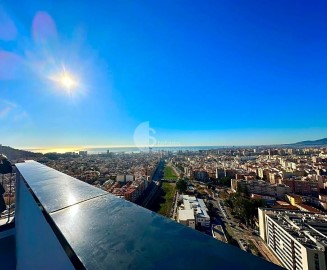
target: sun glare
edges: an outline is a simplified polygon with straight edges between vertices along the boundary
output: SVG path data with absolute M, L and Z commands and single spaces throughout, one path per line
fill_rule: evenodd
M 67 89 L 70 90 L 75 86 L 76 86 L 76 82 L 71 75 L 66 72 L 65 71 L 62 75 L 61 73 L 60 79 L 59 81 L 62 86 Z
M 81 97 L 85 94 L 85 87 L 81 81 L 80 82 L 80 78 L 75 72 L 71 72 L 71 70 L 66 69 L 66 68 L 63 64 L 61 67 L 56 69 L 52 74 L 47 77 L 52 83 L 53 88 L 58 94 L 62 93 L 66 95 L 68 94 L 70 98 L 74 98 L 73 99 Z

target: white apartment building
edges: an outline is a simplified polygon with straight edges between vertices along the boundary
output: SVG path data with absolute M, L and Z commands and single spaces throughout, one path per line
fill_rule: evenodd
M 267 245 L 287 269 L 319 270 L 326 269 L 327 235 L 327 215 L 323 215 L 305 212 L 297 211 L 275 210 L 258 208 L 260 237 L 265 241 Z
M 189 209 L 187 210 L 179 210 L 178 213 L 178 217 L 177 221 L 182 224 L 184 225 L 192 228 L 195 229 L 195 217 L 193 209 Z
M 201 225 L 203 227 L 209 227 L 210 225 L 210 217 L 207 212 L 207 208 L 203 200 L 197 198 L 193 196 L 185 195 L 180 195 L 179 199 L 183 202 L 182 203 L 178 210 L 177 220 L 178 222 L 190 227 L 194 229 L 196 224 L 197 225 Z

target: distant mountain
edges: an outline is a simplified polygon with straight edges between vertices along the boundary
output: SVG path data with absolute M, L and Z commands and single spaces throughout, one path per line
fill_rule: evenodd
M 41 157 L 44 155 L 37 153 L 35 153 L 23 150 L 16 149 L 8 146 L 4 146 L 0 145 L 0 154 L 4 154 L 10 160 L 24 159 L 28 159 Z
M 312 141 L 308 140 L 309 141 L 303 141 L 295 143 L 293 145 L 310 146 L 320 146 L 327 145 L 327 138 L 325 138 L 321 139 Z

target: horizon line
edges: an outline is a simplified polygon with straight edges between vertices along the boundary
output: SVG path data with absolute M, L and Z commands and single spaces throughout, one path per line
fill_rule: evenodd
M 229 147 L 233 146 L 237 147 L 244 146 L 265 146 L 282 145 L 297 144 L 297 143 L 310 141 L 312 142 L 322 140 L 327 138 L 319 138 L 321 139 L 311 140 L 304 140 L 296 142 L 280 143 L 274 143 L 252 144 L 219 144 L 221 145 L 215 144 L 204 144 L 182 145 L 178 144 L 166 145 L 137 145 L 133 144 L 123 145 L 83 145 L 85 146 L 79 145 L 75 146 L 73 145 L 67 146 L 61 145 L 63 146 L 12 146 L 10 147 L 14 147 L 18 149 L 27 150 L 36 150 L 59 149 L 71 149 L 100 148 L 142 148 L 147 147 L 151 148 L 170 147 L 202 147 L 200 146 L 207 147 Z M 6 145 L 1 145 L 4 146 Z
M 87 146 L 65 146 L 51 147 L 53 146 L 47 147 L 17 147 L 17 149 L 26 150 L 42 150 L 61 149 L 65 149 L 69 150 L 70 149 L 72 150 L 76 149 L 80 150 L 94 148 L 94 149 L 101 148 L 115 149 L 116 148 L 167 148 L 174 147 L 172 148 L 183 147 L 250 147 L 265 146 L 269 146 L 286 145 L 295 144 L 293 143 L 272 143 L 270 144 L 245 144 L 241 145 L 241 144 L 219 145 L 165 145 L 138 145 L 140 146 L 132 145 L 126 145 L 110 146 L 106 145 L 106 146 L 101 145 Z
M 322 140 L 327 138 L 321 138 L 323 139 L 311 140 L 304 140 L 299 142 L 279 143 L 252 144 L 225 144 L 227 145 L 219 144 L 221 145 L 213 144 L 204 145 L 206 144 L 183 145 L 178 144 L 170 145 L 137 145 L 133 144 L 125 145 L 90 145 L 80 146 L 82 145 L 74 146 L 37 146 L 33 147 L 29 146 L 25 147 L 26 146 L 8 146 L 18 149 L 34 152 L 37 150 L 43 151 L 48 150 L 70 150 L 77 151 L 85 149 L 94 148 L 106 148 L 110 149 L 125 148 L 164 148 L 175 147 L 173 148 L 182 147 L 238 147 L 245 147 L 268 146 L 274 146 L 285 145 L 296 144 L 302 142 Z M 6 145 L 1 145 L 4 146 Z

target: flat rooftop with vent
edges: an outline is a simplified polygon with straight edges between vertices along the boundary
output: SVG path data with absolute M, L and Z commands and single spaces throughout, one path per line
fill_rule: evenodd
M 295 268 L 298 269 L 326 269 L 327 261 L 326 253 L 327 251 L 327 215 L 300 211 L 277 210 L 269 209 L 259 209 L 259 225 L 261 238 L 266 242 L 268 246 L 277 256 L 286 268 L 291 269 Z

